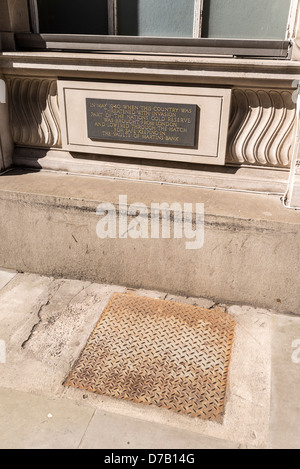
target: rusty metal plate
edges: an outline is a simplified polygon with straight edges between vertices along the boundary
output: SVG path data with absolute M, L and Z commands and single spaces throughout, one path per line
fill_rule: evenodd
M 234 322 L 233 317 L 220 311 L 209 310 L 179 303 L 136 296 L 132 294 L 114 294 L 64 384 L 74 387 L 112 397 L 160 407 L 208 420 L 220 421 L 224 411 L 227 381 L 234 334 Z

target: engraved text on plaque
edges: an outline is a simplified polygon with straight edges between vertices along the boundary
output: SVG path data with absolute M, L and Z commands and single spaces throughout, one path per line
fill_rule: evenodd
M 195 147 L 196 129 L 197 105 L 132 101 L 119 100 L 97 99 L 86 98 L 88 137 L 92 139 L 99 140 L 117 141 L 161 145 Z

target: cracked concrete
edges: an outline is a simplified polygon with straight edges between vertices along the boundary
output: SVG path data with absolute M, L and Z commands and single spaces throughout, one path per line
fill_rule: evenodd
M 160 292 L 130 289 L 118 286 L 97 284 L 75 280 L 49 278 L 31 274 L 19 274 L 0 270 L 0 283 L 2 277 L 4 283 L 0 289 L 0 339 L 6 343 L 6 363 L 0 365 L 0 422 L 7 430 L 0 435 L 0 447 L 50 448 L 192 448 L 266 448 L 275 447 L 300 448 L 299 412 L 300 406 L 299 388 L 300 384 L 299 364 L 293 363 L 291 348 L 296 339 L 300 339 L 300 317 L 283 316 L 273 311 L 245 306 L 217 304 L 207 299 L 175 296 Z M 64 387 L 63 383 L 113 293 L 126 291 L 132 294 L 186 303 L 213 309 L 221 309 L 235 316 L 236 328 L 227 394 L 226 409 L 223 423 L 206 422 L 150 406 L 144 406 Z M 55 416 L 49 419 L 47 414 Z

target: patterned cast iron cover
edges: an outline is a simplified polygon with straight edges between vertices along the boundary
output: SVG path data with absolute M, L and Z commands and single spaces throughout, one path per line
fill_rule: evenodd
M 112 397 L 160 407 L 208 420 L 221 421 L 224 412 L 227 381 L 234 334 L 234 321 L 232 316 L 217 310 L 211 310 L 179 303 L 136 296 L 132 294 L 114 294 L 66 380 L 65 385 L 74 387 Z

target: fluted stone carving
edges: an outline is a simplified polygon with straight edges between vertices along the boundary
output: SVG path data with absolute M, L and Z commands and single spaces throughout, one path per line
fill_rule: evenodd
M 59 111 L 58 107 L 57 88 L 56 80 L 35 78 L 21 78 L 16 77 L 8 79 L 10 119 L 12 131 L 13 139 L 16 144 L 37 147 L 61 147 L 61 135 Z
M 292 96 L 292 90 L 264 89 L 250 89 L 234 88 L 232 92 L 232 105 L 228 136 L 227 155 L 226 162 L 242 165 L 253 165 L 284 168 L 289 168 L 291 163 L 293 147 L 296 111 Z M 10 77 L 7 79 L 11 129 L 14 142 L 19 145 L 50 148 L 55 147 L 61 147 L 61 132 L 56 80 L 44 78 L 32 78 Z
M 292 91 L 284 90 L 242 89 L 234 89 L 232 95 L 232 109 L 228 137 L 227 158 L 227 162 L 245 165 L 258 165 L 288 168 L 291 162 L 292 156 L 295 121 L 295 105 L 292 100 Z

